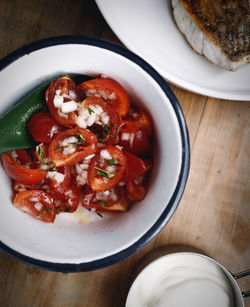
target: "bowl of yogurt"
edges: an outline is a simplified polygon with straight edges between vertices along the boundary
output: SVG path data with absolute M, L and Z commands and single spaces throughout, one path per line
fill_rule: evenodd
M 224 307 L 234 307 L 245 306 L 243 296 L 249 296 L 249 292 L 242 293 L 235 279 L 245 276 L 250 274 L 249 270 L 245 272 L 233 275 L 223 266 L 211 258 L 198 253 L 180 252 L 163 256 L 152 262 L 141 271 L 134 281 L 129 291 L 126 303 L 126 307 L 130 307 L 134 306 L 141 307 L 183 307 L 181 306 L 190 307 L 213 307 L 217 306 Z

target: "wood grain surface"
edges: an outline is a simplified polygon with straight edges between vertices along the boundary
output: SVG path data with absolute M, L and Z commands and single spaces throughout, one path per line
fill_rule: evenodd
M 64 274 L 46 271 L 31 267 L 16 260 L 0 251 L 0 306 L 8 307 L 41 306 L 84 306 L 117 307 L 124 306 L 129 288 L 138 271 L 153 259 L 169 252 L 183 250 L 197 250 L 210 256 L 224 265 L 232 272 L 238 272 L 250 267 L 250 118 L 250 102 L 242 102 L 221 100 L 198 95 L 171 85 L 182 106 L 189 130 L 191 151 L 191 170 L 184 195 L 173 217 L 161 233 L 142 250 L 130 258 L 112 266 L 92 272 Z M 0 0 L 0 58 L 17 48 L 39 39 L 63 35 L 84 35 L 98 37 L 121 43 L 106 23 L 98 9 L 94 1 L 71 0 Z M 242 290 L 250 290 L 249 277 L 239 281 Z M 250 299 L 245 299 L 246 306 L 250 306 Z

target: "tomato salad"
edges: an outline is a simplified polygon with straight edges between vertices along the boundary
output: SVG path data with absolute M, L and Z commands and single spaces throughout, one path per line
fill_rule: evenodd
M 37 143 L 36 148 L 16 150 L 2 154 L 3 165 L 7 173 L 13 180 L 14 203 L 16 207 L 45 222 L 54 222 L 56 215 L 61 212 L 75 212 L 80 204 L 91 211 L 125 212 L 135 202 L 144 199 L 146 192 L 146 178 L 152 164 L 152 123 L 146 112 L 142 109 L 131 107 L 129 98 L 123 87 L 113 79 L 101 76 L 76 85 L 70 76 L 66 75 L 52 82 L 46 91 L 45 98 L 48 110 L 37 113 L 32 117 L 27 125 L 30 133 Z

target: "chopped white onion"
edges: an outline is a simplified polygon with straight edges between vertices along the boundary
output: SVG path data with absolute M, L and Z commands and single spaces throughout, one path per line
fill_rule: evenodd
M 66 175 L 55 171 L 51 171 L 47 172 L 47 173 L 46 177 L 54 180 L 58 183 L 62 183 L 64 180 L 65 176 Z
M 104 149 L 100 151 L 100 156 L 104 159 L 108 160 L 112 159 L 112 158 L 108 150 L 106 149 Z
M 126 141 L 130 140 L 130 138 L 131 134 L 129 133 L 122 133 L 121 136 L 121 140 Z
M 78 141 L 76 137 L 75 136 L 71 136 L 67 138 L 66 138 L 62 141 L 60 142 L 60 146 L 65 147 L 63 146 L 68 146 L 69 144 L 74 143 Z
M 92 154 L 90 155 L 86 157 L 85 156 L 85 160 L 89 160 L 92 159 L 95 155 L 96 154 Z
M 35 202 L 39 202 L 39 198 L 36 197 L 32 197 L 31 196 L 30 201 Z
M 114 92 L 112 92 L 108 97 L 109 100 L 116 100 L 117 98 L 116 93 Z
M 58 108 L 60 108 L 62 105 L 64 100 L 63 96 L 55 95 L 53 102 L 55 107 Z
M 72 99 L 76 99 L 77 96 L 75 92 L 71 90 L 69 90 L 69 94 Z
M 68 155 L 75 152 L 76 150 L 76 148 L 72 146 L 70 147 L 68 147 L 64 148 L 63 153 L 63 155 Z
M 17 152 L 14 150 L 15 151 L 11 151 L 11 155 L 13 159 L 16 159 L 18 156 Z
M 130 147 L 134 146 L 133 145 L 133 144 L 135 133 L 132 133 L 130 137 Z
M 70 102 L 66 102 L 62 104 L 61 109 L 63 113 L 68 113 L 73 112 L 77 110 L 77 103 L 74 101 L 68 101 Z
M 110 173 L 116 172 L 115 171 L 116 167 L 112 165 L 108 165 L 106 168 L 106 170 Z
M 38 202 L 37 201 L 34 205 L 34 208 L 38 211 L 40 211 L 43 207 L 42 203 Z

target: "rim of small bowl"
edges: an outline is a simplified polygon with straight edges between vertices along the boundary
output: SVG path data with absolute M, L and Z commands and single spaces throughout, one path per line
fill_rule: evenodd
M 179 126 L 181 138 L 182 152 L 181 167 L 178 181 L 173 194 L 165 209 L 151 228 L 134 243 L 128 247 L 112 255 L 89 262 L 78 263 L 74 264 L 70 263 L 63 263 L 49 262 L 29 257 L 16 251 L 0 241 L 0 248 L 8 254 L 21 261 L 27 264 L 43 269 L 60 272 L 80 272 L 100 269 L 119 262 L 131 256 L 140 250 L 159 234 L 168 222 L 177 208 L 183 194 L 187 181 L 190 165 L 190 151 L 188 130 L 182 110 L 178 100 L 167 83 L 153 67 L 140 57 L 126 48 L 112 42 L 98 38 L 82 36 L 62 36 L 43 39 L 24 46 L 11 53 L 0 60 L 0 72 L 11 63 L 25 55 L 43 48 L 59 45 L 73 44 L 94 46 L 114 52 L 128 59 L 138 65 L 156 81 L 168 98 L 174 110 Z

